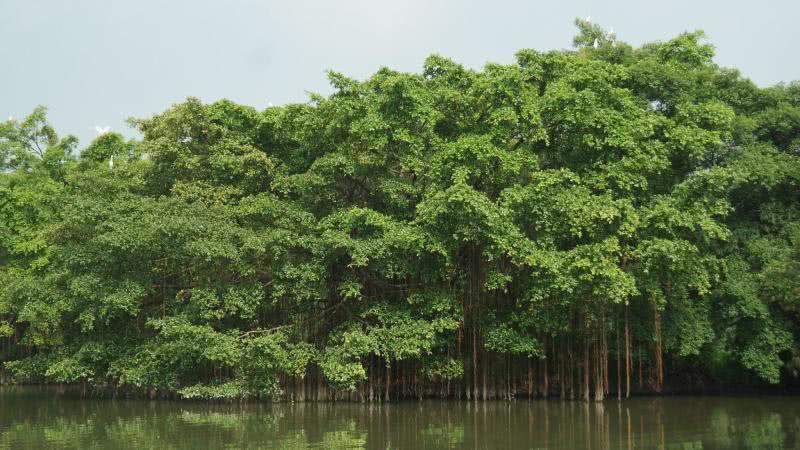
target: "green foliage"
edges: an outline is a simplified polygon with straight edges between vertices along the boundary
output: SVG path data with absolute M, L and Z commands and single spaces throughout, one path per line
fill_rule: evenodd
M 200 384 L 189 386 L 182 388 L 178 391 L 182 398 L 189 399 L 198 399 L 215 400 L 224 399 L 228 400 L 241 398 L 245 397 L 247 392 L 239 382 L 234 381 L 225 383 L 208 385 L 204 384 Z
M 330 72 L 331 96 L 314 95 L 308 103 L 258 110 L 226 101 L 204 104 L 194 97 L 150 118 L 131 120 L 143 139 L 126 141 L 118 133 L 99 136 L 76 156 L 76 139 L 57 136 L 41 106 L 24 120 L 0 122 L 0 338 L 4 367 L 18 380 L 84 382 L 173 391 L 187 398 L 275 397 L 309 377 L 341 390 L 358 390 L 397 367 L 408 381 L 418 372 L 430 381 L 457 380 L 468 390 L 485 364 L 491 376 L 558 355 L 582 355 L 586 345 L 621 335 L 623 319 L 629 313 L 631 338 L 651 371 L 665 351 L 668 363 L 697 359 L 776 383 L 793 371 L 800 329 L 800 89 L 796 83 L 764 89 L 713 62 L 713 48 L 699 31 L 634 49 L 594 23 L 578 20 L 574 51 L 519 51 L 515 63 L 470 70 L 437 54 L 428 58 L 419 74 L 382 69 L 363 82 Z
M 486 331 L 485 344 L 487 349 L 500 353 L 525 355 L 529 357 L 540 356 L 543 354 L 541 344 L 533 337 L 517 331 L 507 324 L 503 323 L 490 328 Z
M 462 378 L 464 375 L 464 366 L 462 361 L 459 361 L 452 358 L 437 358 L 435 359 L 427 359 L 423 360 L 424 367 L 423 372 L 428 379 L 434 380 L 438 379 L 455 380 Z

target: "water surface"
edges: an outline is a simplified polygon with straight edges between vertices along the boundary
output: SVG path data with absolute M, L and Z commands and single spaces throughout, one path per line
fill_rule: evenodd
M 57 394 L 50 389 L 25 388 L 2 388 L 0 392 L 0 449 L 194 449 L 217 448 L 280 449 L 571 449 L 800 449 L 800 397 L 687 397 L 637 398 L 621 402 L 612 400 L 600 404 L 549 400 L 480 403 L 429 401 L 380 404 L 320 403 L 292 404 L 217 404 L 163 401 L 85 399 Z

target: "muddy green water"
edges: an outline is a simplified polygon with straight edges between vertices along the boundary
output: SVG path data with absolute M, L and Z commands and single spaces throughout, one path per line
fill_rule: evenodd
M 216 404 L 162 401 L 84 399 L 56 394 L 52 389 L 4 388 L 0 390 L 0 449 L 51 448 L 88 449 L 203 449 L 207 448 L 324 449 L 661 449 L 800 449 L 800 397 L 689 397 L 639 398 L 621 402 L 610 401 L 600 404 L 549 400 L 481 403 L 429 401 L 382 404 L 316 403 L 300 404 Z

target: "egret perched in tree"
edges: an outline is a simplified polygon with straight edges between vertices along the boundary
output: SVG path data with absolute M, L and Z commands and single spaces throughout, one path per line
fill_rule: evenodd
M 592 22 L 591 21 L 591 16 L 587 16 L 584 21 L 588 23 Z
M 110 131 L 110 127 L 106 126 L 106 127 L 95 126 L 95 130 L 98 136 L 101 136 L 109 132 Z
M 111 155 L 109 162 L 109 170 L 112 171 L 113 171 L 114 163 L 114 155 Z
M 599 42 L 597 38 L 596 37 L 593 43 L 593 46 L 596 50 L 599 46 Z

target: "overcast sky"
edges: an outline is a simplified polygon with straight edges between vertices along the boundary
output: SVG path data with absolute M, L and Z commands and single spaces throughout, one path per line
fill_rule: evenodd
M 0 0 L 0 118 L 25 116 L 38 104 L 48 106 L 51 120 L 61 134 L 76 134 L 85 146 L 94 136 L 95 124 L 133 135 L 124 122 L 127 117 L 148 117 L 191 95 L 208 102 L 223 98 L 259 107 L 307 101 L 307 91 L 329 93 L 325 73 L 329 68 L 362 79 L 383 66 L 406 71 L 419 71 L 425 56 L 436 52 L 476 69 L 486 62 L 510 62 L 519 48 L 545 50 L 571 47 L 574 17 L 592 16 L 592 20 L 615 30 L 619 39 L 633 44 L 668 39 L 685 30 L 704 29 L 717 50 L 717 63 L 736 68 L 761 86 L 800 79 L 800 39 L 797 28 L 800 17 L 800 0 L 660 0 L 589 1 L 355 0 L 228 0 L 224 1 L 110 0 Z

